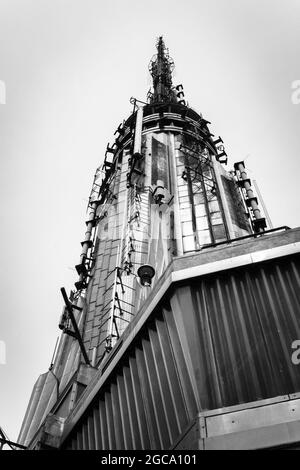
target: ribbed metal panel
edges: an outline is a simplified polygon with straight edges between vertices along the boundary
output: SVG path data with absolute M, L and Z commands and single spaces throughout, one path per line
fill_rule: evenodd
M 199 412 L 268 398 L 300 391 L 300 377 L 296 366 L 291 363 L 291 343 L 300 336 L 300 277 L 299 256 L 288 258 L 254 265 L 203 277 L 178 286 L 153 313 L 117 366 L 117 370 L 112 370 L 110 376 L 73 431 L 65 441 L 64 448 L 81 449 L 169 449 L 188 427 Z

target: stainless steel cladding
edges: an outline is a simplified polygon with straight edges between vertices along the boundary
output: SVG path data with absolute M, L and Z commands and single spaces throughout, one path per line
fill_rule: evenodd
M 166 449 L 172 447 L 201 412 L 294 393 L 300 390 L 300 372 L 291 360 L 293 340 L 300 338 L 300 259 L 299 254 L 212 273 L 199 277 L 183 280 L 170 288 L 141 327 L 137 328 L 137 318 L 133 322 L 131 332 L 135 332 L 130 343 L 116 364 L 108 363 L 100 378 L 100 387 L 78 421 L 76 413 L 66 425 L 64 448 L 81 449 Z

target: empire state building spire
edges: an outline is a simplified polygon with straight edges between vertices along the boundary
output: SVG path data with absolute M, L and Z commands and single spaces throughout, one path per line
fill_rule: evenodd
M 149 66 L 149 70 L 152 76 L 153 80 L 153 94 L 151 99 L 151 103 L 168 102 L 175 102 L 177 101 L 175 92 L 174 92 L 172 84 L 172 72 L 174 69 L 174 64 L 173 60 L 169 56 L 169 54 L 164 42 L 162 36 L 159 36 L 157 43 L 157 54 L 153 56 L 150 62 Z
M 113 144 L 104 149 L 104 160 L 96 170 L 88 203 L 89 214 L 76 270 L 79 275 L 69 296 L 62 287 L 64 305 L 58 326 L 62 332 L 50 369 L 39 377 L 34 387 L 17 442 L 30 449 L 107 450 L 133 450 L 258 448 L 300 443 L 300 376 L 293 360 L 292 341 L 300 335 L 300 229 L 291 230 L 284 227 L 268 230 L 244 162 L 236 162 L 233 169 L 227 170 L 227 155 L 222 138 L 212 134 L 207 120 L 185 102 L 182 85 L 173 86 L 172 80 L 173 62 L 160 36 L 156 54 L 149 64 L 154 86 L 147 103 L 132 98 L 133 111 L 116 130 Z

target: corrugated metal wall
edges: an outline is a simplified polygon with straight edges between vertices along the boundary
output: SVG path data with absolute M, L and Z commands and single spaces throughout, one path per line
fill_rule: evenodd
M 300 391 L 300 379 L 299 370 L 291 361 L 291 343 L 300 337 L 300 268 L 299 255 L 288 258 L 211 275 L 177 287 L 169 297 L 153 314 L 135 340 L 107 381 L 74 430 L 64 443 L 64 449 L 169 449 L 200 411 L 233 405 Z

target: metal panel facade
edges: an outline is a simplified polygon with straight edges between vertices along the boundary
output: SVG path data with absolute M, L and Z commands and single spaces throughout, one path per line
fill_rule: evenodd
M 63 445 L 66 449 L 167 449 L 173 446 L 180 437 L 189 427 L 199 412 L 245 403 L 300 391 L 300 375 L 296 365 L 291 362 L 291 343 L 300 336 L 300 262 L 299 255 L 288 257 L 201 277 L 176 286 L 155 310 L 111 373 L 101 389 Z

